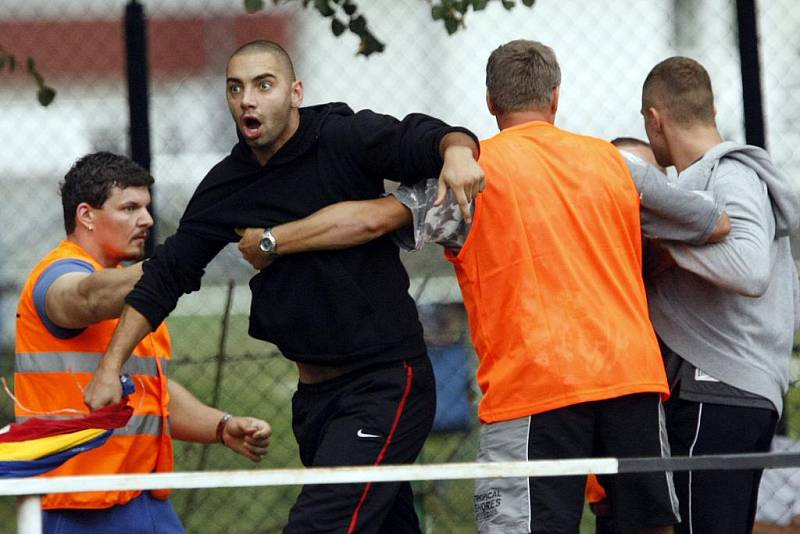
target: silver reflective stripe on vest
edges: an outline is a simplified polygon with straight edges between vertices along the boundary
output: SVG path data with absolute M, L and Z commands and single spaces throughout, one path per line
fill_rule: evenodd
M 46 352 L 42 353 L 16 353 L 15 371 L 19 373 L 34 372 L 79 372 L 94 373 L 99 363 L 102 355 L 98 353 L 83 352 Z M 156 362 L 154 357 L 144 357 L 131 355 L 122 368 L 122 373 L 135 374 L 149 376 L 158 376 Z M 160 358 L 163 371 L 167 374 L 168 360 Z
M 121 436 L 146 435 L 161 436 L 162 418 L 157 415 L 133 415 L 130 419 L 125 427 L 114 429 L 114 435 Z M 68 416 L 36 416 L 45 419 L 56 419 L 63 420 L 72 418 Z M 32 417 L 21 417 L 17 416 L 15 422 L 21 423 Z
M 132 416 L 127 425 L 123 428 L 114 429 L 114 435 L 119 435 L 123 436 L 132 435 L 152 435 L 157 436 L 161 435 L 162 427 L 162 417 L 154 415 L 137 416 Z

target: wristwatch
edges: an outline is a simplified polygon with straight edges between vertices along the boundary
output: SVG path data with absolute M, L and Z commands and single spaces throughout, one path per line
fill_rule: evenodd
M 263 233 L 259 245 L 260 250 L 264 252 L 268 257 L 277 256 L 277 248 L 278 244 L 276 239 L 272 233 L 271 228 L 267 228 Z

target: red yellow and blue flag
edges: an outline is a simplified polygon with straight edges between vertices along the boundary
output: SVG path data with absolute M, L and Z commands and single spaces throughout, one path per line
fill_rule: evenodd
M 76 455 L 103 445 L 116 428 L 125 427 L 134 410 L 123 400 L 120 404 L 108 406 L 80 418 L 58 419 L 30 418 L 22 423 L 13 423 L 0 430 L 0 478 L 12 478 L 38 475 L 54 469 Z

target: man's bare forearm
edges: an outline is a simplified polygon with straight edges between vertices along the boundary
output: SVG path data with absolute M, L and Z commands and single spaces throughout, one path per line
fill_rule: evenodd
M 275 227 L 271 230 L 278 243 L 277 251 L 279 255 L 290 254 L 318 250 L 328 250 L 346 248 L 362 244 L 407 225 L 412 222 L 411 212 L 393 196 L 373 200 L 341 202 L 324 208 L 305 218 Z
M 260 461 L 267 452 L 272 429 L 266 421 L 251 417 L 231 416 L 202 402 L 183 386 L 170 379 L 168 385 L 170 398 L 169 405 L 172 437 L 180 440 L 208 444 L 220 441 L 233 451 L 255 462 Z
M 137 345 L 151 330 L 151 325 L 143 315 L 130 305 L 124 305 L 118 324 L 107 349 L 100 363 L 99 368 L 119 372 Z
M 193 442 L 204 443 L 215 443 L 217 425 L 224 412 L 203 403 L 183 386 L 173 380 L 169 380 L 168 385 L 170 397 L 169 406 L 172 436 L 176 439 Z

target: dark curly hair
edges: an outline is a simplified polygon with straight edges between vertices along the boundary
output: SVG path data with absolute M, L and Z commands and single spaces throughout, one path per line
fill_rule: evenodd
M 110 195 L 111 190 L 114 186 L 124 189 L 128 187 L 149 187 L 155 182 L 150 173 L 127 157 L 107 152 L 97 152 L 85 156 L 79 159 L 66 174 L 64 180 L 60 185 L 65 229 L 68 235 L 74 232 L 76 224 L 75 220 L 77 207 L 80 203 L 85 202 L 95 208 L 101 208 Z

